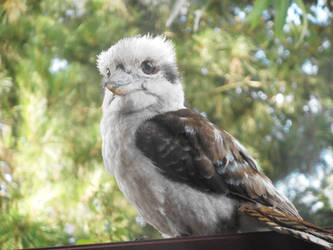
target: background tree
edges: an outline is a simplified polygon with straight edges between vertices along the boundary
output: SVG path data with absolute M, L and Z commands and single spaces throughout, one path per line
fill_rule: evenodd
M 220 126 L 229 131 L 247 147 L 277 186 L 291 198 L 304 218 L 319 225 L 333 225 L 333 172 L 332 168 L 333 122 L 333 50 L 332 1 L 258 1 L 188 1 L 148 0 L 104 1 L 6 0 L 0 2 L 0 217 L 0 245 L 5 249 L 127 240 L 142 236 L 160 237 L 158 233 L 144 222 L 122 196 L 113 178 L 105 172 L 101 157 L 99 128 L 101 97 L 100 77 L 96 69 L 96 55 L 123 37 L 141 33 L 165 34 L 175 42 L 178 60 L 187 94 L 187 105 L 199 110 Z

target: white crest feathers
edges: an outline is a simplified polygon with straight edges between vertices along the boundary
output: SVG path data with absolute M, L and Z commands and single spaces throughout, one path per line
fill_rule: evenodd
M 156 61 L 168 63 L 175 63 L 175 52 L 174 47 L 171 41 L 167 39 L 165 35 L 153 36 L 149 34 L 140 37 L 140 35 L 128 38 L 122 39 L 105 51 L 102 51 L 98 56 L 97 63 L 97 67 L 102 75 L 105 75 L 107 68 L 114 66 L 113 63 L 118 61 L 123 62 L 130 62 L 138 59 L 142 61 L 148 58 Z

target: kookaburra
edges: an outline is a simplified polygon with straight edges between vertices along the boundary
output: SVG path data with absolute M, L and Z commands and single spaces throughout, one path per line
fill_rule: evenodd
M 327 230 L 303 221 L 293 204 L 274 187 L 270 179 L 265 175 L 246 149 L 232 136 L 212 123 L 200 114 L 184 106 L 184 94 L 175 59 L 175 53 L 172 43 L 163 36 L 144 35 L 123 39 L 98 56 L 98 68 L 104 79 L 103 117 L 101 122 L 102 152 L 104 163 L 109 173 L 114 175 L 121 191 L 142 217 L 165 236 L 174 237 L 194 235 L 208 235 L 224 233 L 272 230 L 285 233 L 329 247 L 333 247 L 333 234 Z

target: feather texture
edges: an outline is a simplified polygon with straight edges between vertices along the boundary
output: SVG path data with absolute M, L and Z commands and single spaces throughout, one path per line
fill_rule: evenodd
M 273 230 L 279 232 L 290 235 L 297 238 L 316 243 L 325 247 L 331 249 L 333 248 L 333 232 L 317 226 L 305 221 L 300 218 L 291 215 L 274 207 L 270 207 L 251 203 L 247 203 L 240 207 L 239 212 L 248 214 L 248 215 L 255 218 L 266 225 Z
M 269 178 L 264 175 L 255 161 L 241 144 L 234 138 L 226 132 L 218 128 L 212 124 L 205 118 L 199 114 L 189 109 L 182 109 L 177 111 L 173 111 L 158 115 L 146 121 L 138 128 L 136 142 L 137 147 L 149 158 L 150 158 L 165 176 L 174 180 L 186 183 L 193 187 L 207 192 L 220 193 L 226 193 L 244 200 L 249 201 L 258 202 L 263 205 L 274 206 L 294 216 L 299 217 L 297 210 L 289 200 L 275 189 Z
M 244 205 L 239 209 L 239 213 L 244 213 L 256 219 L 260 223 L 276 231 L 289 234 L 295 237 L 314 242 L 327 247 L 332 247 L 333 238 L 332 233 L 324 229 L 303 221 L 293 204 L 282 194 L 277 191 L 270 180 L 260 169 L 258 165 L 248 152 L 238 141 L 225 131 L 218 128 L 201 115 L 189 109 L 182 109 L 157 115 L 141 124 L 136 133 L 136 146 L 151 160 L 161 173 L 171 180 L 184 183 L 194 188 L 207 193 L 225 194 L 230 197 L 240 200 Z

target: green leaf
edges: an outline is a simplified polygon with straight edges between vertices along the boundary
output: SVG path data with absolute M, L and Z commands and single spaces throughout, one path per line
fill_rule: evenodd
M 121 222 L 125 219 L 124 216 L 117 216 L 114 221 L 119 223 L 120 222 Z
M 76 241 L 76 245 L 83 245 L 95 243 L 97 242 L 93 239 L 80 239 Z
M 283 34 L 283 27 L 285 23 L 287 14 L 288 7 L 290 6 L 290 0 L 282 0 L 280 1 L 273 1 L 274 8 L 275 12 L 275 19 L 274 17 L 275 25 L 275 33 L 278 38 L 281 38 Z
M 254 4 L 253 9 L 249 14 L 247 17 L 247 18 L 246 22 L 250 23 L 252 29 L 256 27 L 260 21 L 262 14 L 263 11 L 268 7 L 271 2 L 271 0 L 256 0 Z

